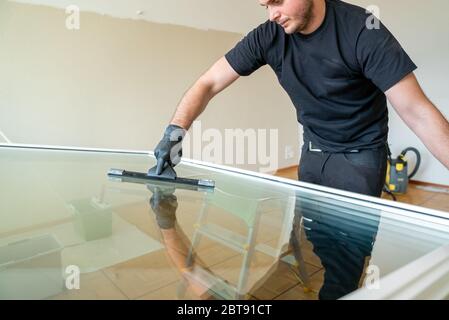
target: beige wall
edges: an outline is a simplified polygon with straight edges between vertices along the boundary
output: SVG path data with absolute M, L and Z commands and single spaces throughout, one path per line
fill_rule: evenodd
M 208 30 L 216 30 L 232 32 L 243 34 L 261 22 L 267 19 L 267 14 L 266 9 L 259 5 L 259 0 L 227 0 L 225 1 L 217 0 L 105 0 L 7 0 L 13 2 L 45 5 L 64 9 L 74 4 L 84 12 L 93 12 L 121 18 L 128 18 L 142 20 L 146 20 L 152 22 L 185 26 L 189 26 L 197 29 Z
M 418 67 L 416 74 L 427 95 L 438 107 L 443 114 L 449 119 L 449 92 L 448 88 L 449 74 L 449 22 L 447 15 L 449 8 L 449 0 L 429 0 L 425 1 L 415 0 L 351 0 L 350 2 L 366 8 L 371 5 L 376 5 L 380 10 L 380 18 L 388 27 L 407 51 Z M 396 156 L 404 149 L 409 146 L 413 146 L 419 149 L 422 155 L 422 165 L 414 179 L 438 184 L 449 185 L 449 171 L 437 160 L 431 154 L 417 137 L 404 123 L 392 108 L 390 108 L 390 137 L 389 141 L 393 152 Z M 414 154 L 407 157 L 414 163 Z
M 114 0 L 106 7 L 102 1 L 86 0 L 73 0 L 82 10 L 80 31 L 70 32 L 64 28 L 66 15 L 62 9 L 52 9 L 42 6 L 15 4 L 5 0 L 0 1 L 0 142 L 5 141 L 4 135 L 14 142 L 53 144 L 139 149 L 152 149 L 183 93 L 203 71 L 242 37 L 241 33 L 204 31 L 208 28 L 244 32 L 249 31 L 248 24 L 256 26 L 266 12 L 234 0 L 213 7 L 205 0 L 197 0 L 178 6 L 171 0 L 163 5 L 156 1 L 133 0 L 124 6 L 122 0 Z M 349 0 L 360 6 L 379 5 L 382 20 L 398 38 L 419 67 L 417 75 L 426 92 L 445 115 L 449 116 L 449 98 L 447 88 L 449 42 L 443 40 L 449 38 L 449 25 L 445 15 L 449 6 L 446 0 L 415 1 L 403 0 Z M 298 142 L 294 111 L 288 98 L 280 88 L 271 70 L 265 68 L 250 78 L 241 80 L 214 100 L 201 118 L 203 127 L 232 128 L 279 128 L 279 168 L 295 164 L 298 156 L 288 160 L 284 158 L 286 146 L 292 146 L 295 150 Z M 423 157 L 422 166 L 415 179 L 424 181 L 449 185 L 449 172 L 430 153 L 415 135 L 399 118 L 392 108 L 390 124 L 390 142 L 395 155 L 408 146 L 419 147 Z M 19 0 L 26 2 L 47 4 L 62 7 L 72 1 L 40 0 Z M 145 13 L 139 18 L 168 23 L 164 24 L 132 20 L 137 18 L 135 12 L 142 9 Z M 234 12 L 242 13 L 245 23 L 234 23 Z M 175 23 L 189 25 L 200 29 L 171 25 Z M 243 165 L 243 167 L 257 170 L 258 166 Z M 102 14 L 87 13 L 95 10 Z M 113 18 L 104 14 L 122 18 Z
M 229 50 L 243 36 L 236 33 L 200 30 L 186 27 L 117 18 L 86 12 L 81 12 L 81 30 L 71 32 L 65 28 L 66 14 L 62 9 L 0 1 L 0 131 L 14 143 L 42 144 L 143 150 L 152 149 L 158 141 L 178 102 L 185 91 L 213 62 Z M 292 146 L 298 150 L 298 132 L 294 110 L 288 97 L 279 86 L 272 71 L 265 67 L 250 78 L 242 79 L 216 98 L 200 118 L 203 128 L 256 128 L 279 128 L 279 168 L 297 163 L 298 153 L 293 159 L 285 160 L 285 146 Z M 258 170 L 259 166 L 239 165 L 249 169 Z

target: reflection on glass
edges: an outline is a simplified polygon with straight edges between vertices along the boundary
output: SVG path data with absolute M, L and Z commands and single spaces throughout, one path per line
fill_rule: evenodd
M 366 266 L 377 266 L 380 278 L 386 276 L 449 243 L 449 223 L 446 219 L 405 208 L 399 208 L 334 194 L 328 191 L 315 190 L 207 166 L 184 163 L 179 165 L 178 174 L 184 177 L 213 179 L 217 185 L 213 192 L 197 189 L 187 189 L 171 184 L 136 183 L 128 180 L 108 180 L 107 173 L 110 168 L 117 167 L 142 172 L 154 164 L 154 158 L 139 154 L 125 154 L 2 147 L 0 151 L 0 189 L 2 196 L 0 204 L 0 299 L 12 297 L 47 299 L 271 299 L 338 299 L 360 287 L 368 277 Z M 79 266 L 81 290 L 67 289 L 67 266 Z
M 359 284 L 364 273 L 366 263 L 371 254 L 378 229 L 379 215 L 372 214 L 370 219 L 365 219 L 353 214 L 349 214 L 336 202 L 330 207 L 318 200 L 312 201 L 298 197 L 296 203 L 293 230 L 300 228 L 302 220 L 307 240 L 313 244 L 313 251 L 319 258 L 324 269 L 324 280 L 319 293 L 319 299 L 332 300 L 341 298 L 359 288 Z
M 177 289 L 180 296 L 185 290 L 189 290 L 195 294 L 198 299 L 212 299 L 215 293 L 210 289 L 214 284 L 208 283 L 207 279 L 201 277 L 207 269 L 205 265 L 195 253 L 191 249 L 190 241 L 176 222 L 176 211 L 178 207 L 178 202 L 177 198 L 174 194 L 176 187 L 164 186 L 154 184 L 147 184 L 147 188 L 153 193 L 150 199 L 150 206 L 156 217 L 156 220 L 161 232 L 166 251 L 172 262 L 183 278 L 182 288 Z

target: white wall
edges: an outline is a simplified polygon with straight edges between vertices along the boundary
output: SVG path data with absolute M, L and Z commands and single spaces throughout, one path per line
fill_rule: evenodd
M 429 0 L 425 1 L 411 0 L 352 0 L 349 2 L 365 7 L 376 4 L 380 9 L 380 18 L 401 43 L 418 67 L 416 74 L 427 95 L 447 118 L 449 118 L 449 58 L 449 21 L 447 14 L 449 7 L 449 0 Z M 397 155 L 408 146 L 413 146 L 420 150 L 422 157 L 422 167 L 414 178 L 416 180 L 440 184 L 449 185 L 449 171 L 441 163 L 436 160 L 416 136 L 403 122 L 390 106 L 390 141 L 393 154 Z M 412 166 L 415 160 L 412 154 Z

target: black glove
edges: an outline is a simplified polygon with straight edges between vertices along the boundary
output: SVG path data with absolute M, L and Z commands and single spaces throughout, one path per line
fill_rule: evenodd
M 167 164 L 173 167 L 177 165 L 181 161 L 182 153 L 182 141 L 186 133 L 186 130 L 176 125 L 170 124 L 166 129 L 163 137 L 156 147 L 154 153 L 157 160 L 157 165 L 156 174 L 160 175 Z

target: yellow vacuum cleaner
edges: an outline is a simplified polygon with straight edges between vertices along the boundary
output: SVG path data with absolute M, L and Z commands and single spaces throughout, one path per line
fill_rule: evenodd
M 392 158 L 390 149 L 388 149 L 387 171 L 386 180 L 385 184 L 384 191 L 391 195 L 396 202 L 395 194 L 406 194 L 408 185 L 410 179 L 416 174 L 420 166 L 421 162 L 421 156 L 419 152 L 416 148 L 410 147 L 403 150 L 397 158 Z M 411 151 L 416 154 L 416 164 L 414 168 L 410 174 L 408 172 L 408 162 L 406 158 L 406 154 Z

